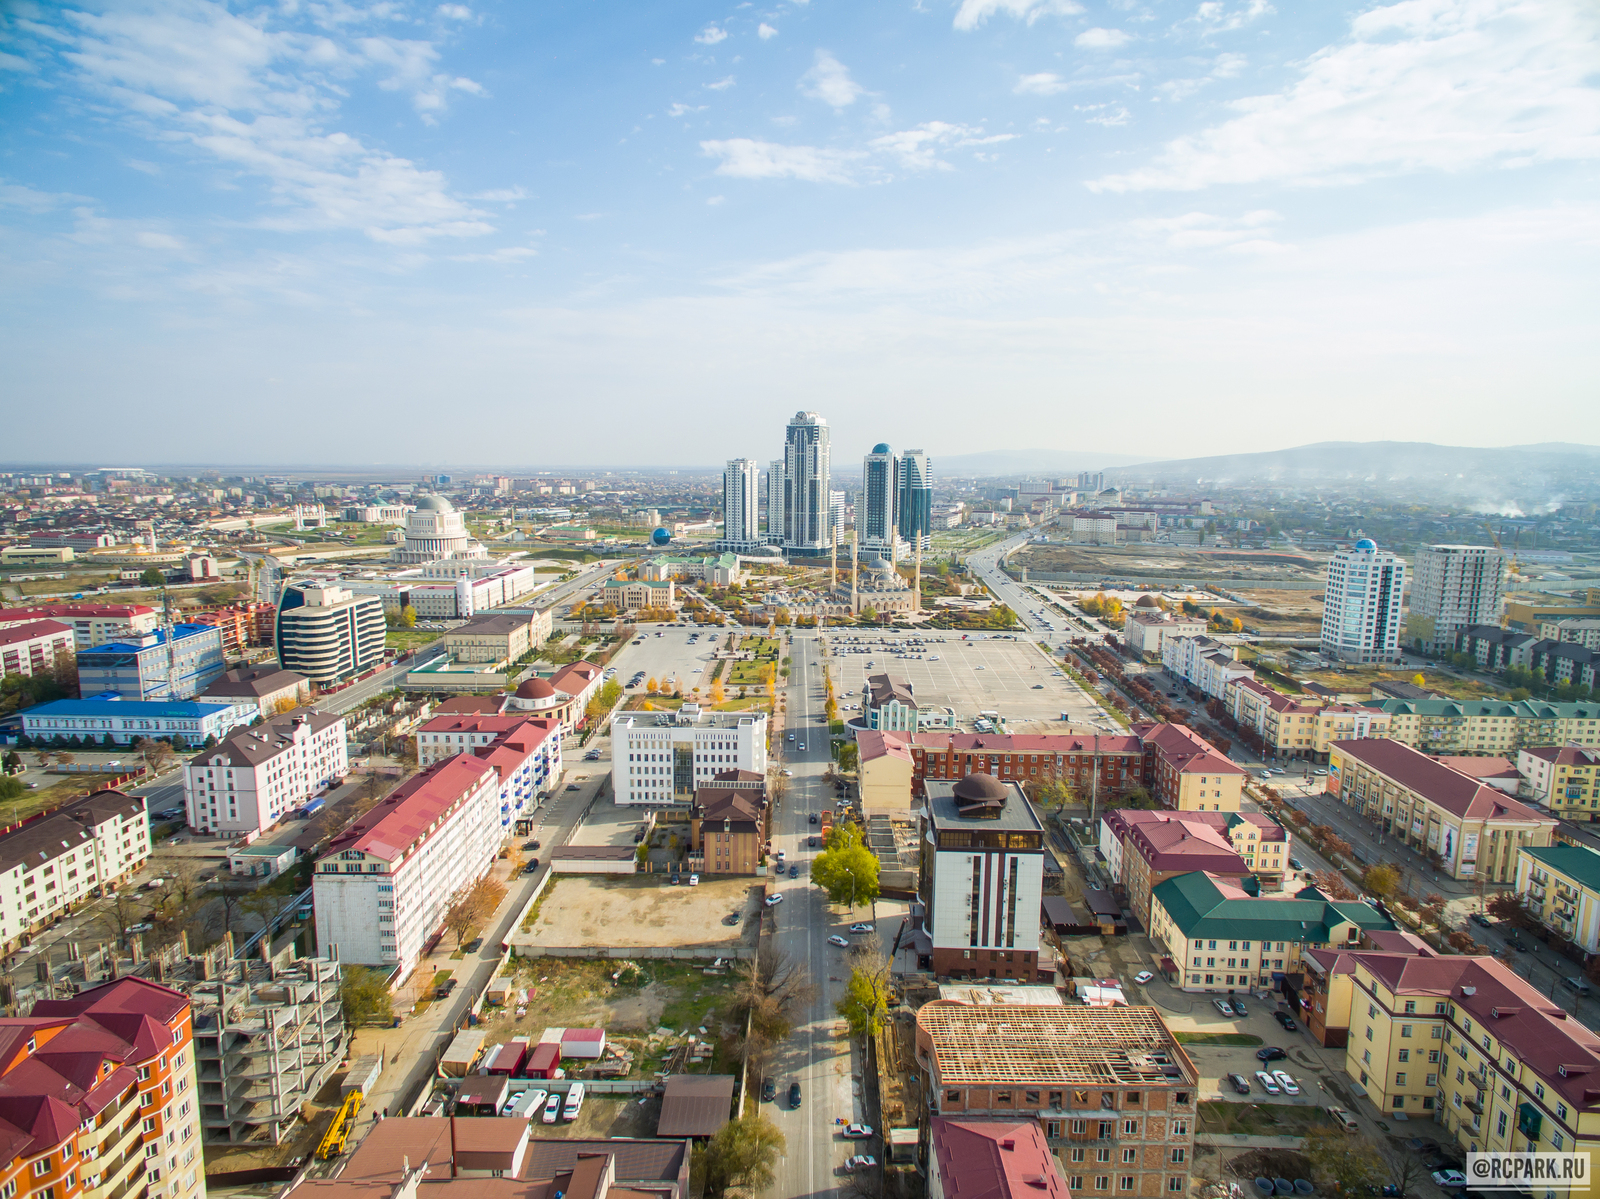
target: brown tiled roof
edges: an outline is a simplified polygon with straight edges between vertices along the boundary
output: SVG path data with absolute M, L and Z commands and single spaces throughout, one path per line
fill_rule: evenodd
M 1333 748 L 1346 758 L 1362 763 L 1458 817 L 1478 819 L 1506 819 L 1553 823 L 1549 819 L 1501 792 L 1399 741 L 1383 738 L 1333 741 Z
M 43 815 L 33 818 L 0 837 L 0 873 L 20 864 L 25 871 L 33 869 L 79 845 L 91 845 L 96 827 L 119 813 L 126 819 L 145 812 L 145 799 L 114 790 L 102 790 Z
M 872 761 L 885 757 L 899 758 L 909 763 L 911 758 L 905 739 L 894 734 L 873 730 L 856 733 L 860 760 L 864 762 Z
M 1013 752 L 1056 754 L 1099 753 L 1103 755 L 1135 755 L 1141 752 L 1140 738 L 1123 734 L 1095 736 L 1079 734 L 987 734 L 956 732 L 923 731 L 912 736 L 911 742 L 915 747 L 936 751 L 950 749 L 957 753 L 987 754 Z
M 667 1077 L 657 1128 L 658 1136 L 710 1137 L 730 1121 L 736 1078 L 732 1075 L 694 1075 L 677 1074 Z
M 283 668 L 274 663 L 228 670 L 216 679 L 202 692 L 202 696 L 227 697 L 248 697 L 258 699 L 262 696 L 293 687 L 297 688 L 308 683 L 307 676 Z
M 216 764 L 219 758 L 225 766 L 241 767 L 258 765 L 277 756 L 292 745 L 295 725 L 305 722 L 312 733 L 318 733 L 344 720 L 343 716 L 306 708 L 283 714 L 231 734 L 212 749 L 203 751 L 189 761 L 195 766 Z

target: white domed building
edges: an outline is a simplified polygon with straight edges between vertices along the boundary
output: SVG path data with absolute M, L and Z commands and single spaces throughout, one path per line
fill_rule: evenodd
M 472 559 L 488 557 L 487 550 L 467 533 L 464 518 L 444 496 L 430 495 L 422 497 L 407 518 L 404 540 L 391 555 L 391 562 L 414 565 L 445 559 Z
M 887 559 L 876 557 L 861 563 L 856 580 L 853 613 L 858 614 L 869 607 L 880 615 L 906 613 L 918 611 L 916 592 Z M 844 582 L 835 594 L 842 594 L 844 603 L 850 603 L 851 589 L 849 582 Z
M 604 683 L 603 669 L 594 663 L 579 661 L 562 666 L 549 678 L 534 676 L 522 682 L 507 701 L 506 712 L 554 720 L 568 731 L 583 727 L 589 702 Z

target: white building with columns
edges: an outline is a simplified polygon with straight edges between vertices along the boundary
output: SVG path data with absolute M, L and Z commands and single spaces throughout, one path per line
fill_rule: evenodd
M 687 703 L 678 712 L 621 712 L 612 719 L 613 793 L 618 804 L 665 807 L 676 805 L 688 808 L 698 787 L 709 783 L 714 775 L 730 770 L 744 770 L 765 776 L 768 762 L 766 713 L 744 711 L 702 713 L 697 705 Z

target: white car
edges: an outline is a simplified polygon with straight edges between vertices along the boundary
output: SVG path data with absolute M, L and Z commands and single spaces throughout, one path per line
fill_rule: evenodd
M 1229 1002 L 1225 1000 L 1218 999 L 1213 1001 L 1214 1007 L 1225 1017 L 1233 1017 L 1235 1013 Z
M 1436 1184 L 1443 1188 L 1455 1188 L 1464 1187 L 1467 1182 L 1465 1174 L 1459 1170 L 1451 1169 L 1442 1169 L 1432 1173 L 1431 1177 Z
M 690 873 L 688 881 L 688 885 L 692 887 L 699 885 L 699 878 L 697 873 Z
M 1147 984 L 1153 980 L 1156 974 L 1150 971 L 1142 971 L 1135 976 L 1134 981 L 1138 984 L 1143 985 Z
M 771 907 L 781 903 L 784 897 L 782 893 L 776 893 L 766 897 L 763 902 L 766 906 Z
M 827 940 L 829 944 L 834 946 L 848 948 L 850 944 L 847 938 L 841 935 L 835 934 L 829 936 Z
M 1273 1077 L 1287 1094 L 1294 1095 L 1300 1093 L 1300 1089 L 1293 1077 L 1283 1070 L 1272 1071 Z
M 866 923 L 855 923 L 850 928 L 850 932 L 856 934 L 863 934 L 875 932 L 875 928 L 872 924 Z
M 1255 1076 L 1257 1080 L 1269 1095 L 1280 1095 L 1280 1087 L 1272 1075 L 1263 1070 L 1256 1072 Z
M 561 1093 L 550 1093 L 541 1117 L 543 1124 L 556 1124 L 559 1118 L 564 1100 Z

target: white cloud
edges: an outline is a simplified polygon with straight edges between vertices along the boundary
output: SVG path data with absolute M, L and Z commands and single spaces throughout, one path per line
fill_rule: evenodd
M 730 75 L 720 80 L 703 85 L 707 90 L 722 91 L 734 86 L 735 82 L 735 77 Z
M 1077 107 L 1077 111 L 1093 114 L 1085 117 L 1087 123 L 1110 127 L 1119 126 L 1127 123 L 1132 115 L 1126 107 L 1116 104 L 1101 104 Z
M 0 52 L 0 70 L 7 70 L 22 73 L 38 73 L 36 65 L 21 57 L 8 53 Z
M 484 214 L 450 192 L 443 175 L 331 128 L 346 90 L 331 80 L 379 66 L 389 71 L 379 86 L 411 92 L 417 110 L 429 119 L 450 91 L 482 91 L 473 81 L 433 70 L 438 56 L 430 43 L 366 36 L 347 43 L 272 30 L 264 16 L 247 21 L 218 4 L 198 0 L 185 6 L 144 11 L 71 12 L 65 58 L 91 90 L 123 109 L 136 132 L 165 145 L 186 144 L 239 175 L 264 179 L 269 191 L 268 209 L 257 224 L 280 231 L 354 230 L 385 244 L 414 244 L 440 236 L 473 236 L 493 230 Z M 331 27 L 358 18 L 347 6 L 322 6 L 314 15 Z M 387 17 L 381 6 L 361 19 Z
M 535 248 L 526 246 L 509 247 L 494 251 L 449 256 L 450 261 L 470 263 L 484 263 L 499 264 L 521 262 L 538 255 L 539 251 Z
M 701 149 L 706 155 L 721 159 L 716 169 L 716 174 L 753 179 L 790 178 L 813 182 L 849 183 L 846 163 L 863 155 L 859 153 L 807 146 L 784 145 L 745 138 L 701 141 Z
M 19 184 L 13 184 L 0 180 L 0 207 L 14 208 L 35 213 L 45 213 L 67 204 L 86 202 L 86 198 L 66 193 L 47 193 Z
M 436 10 L 437 14 L 448 19 L 461 20 L 470 20 L 472 16 L 471 9 L 465 5 L 457 4 L 440 4 Z
M 165 233 L 145 230 L 137 232 L 134 239 L 139 246 L 149 249 L 155 249 L 179 251 L 187 249 L 187 242 L 181 237 Z
M 934 121 L 921 124 L 912 129 L 881 136 L 868 143 L 873 149 L 894 155 L 906 168 L 918 170 L 933 169 L 952 170 L 951 165 L 937 156 L 942 149 L 994 144 L 1014 139 L 1020 135 L 1011 134 L 987 135 L 979 128 Z
M 1259 242 L 1267 228 L 1280 222 L 1283 217 L 1271 210 L 1254 210 L 1234 219 L 1201 212 L 1194 212 L 1171 218 L 1148 218 L 1130 222 L 1130 229 L 1137 235 L 1158 237 L 1175 249 L 1231 248 L 1247 242 Z
M 715 45 L 723 41 L 729 36 L 726 31 L 713 23 L 709 25 L 692 39 L 697 43 L 705 45 Z
M 801 91 L 808 96 L 823 101 L 838 110 L 852 104 L 866 90 L 850 78 L 848 69 L 826 50 L 819 49 L 815 53 L 814 65 L 800 80 Z
M 1123 30 L 1096 27 L 1084 31 L 1076 36 L 1073 43 L 1078 47 L 1092 49 L 1117 49 L 1131 40 L 1131 36 Z
M 471 198 L 477 200 L 488 202 L 511 203 L 526 198 L 527 194 L 521 186 L 514 186 L 509 188 L 492 189 L 474 194 Z
M 768 40 L 778 35 L 778 30 L 769 24 L 763 22 L 759 24 L 757 32 L 760 40 Z
M 1178 24 L 1179 30 L 1196 29 L 1203 35 L 1236 31 L 1264 16 L 1274 14 L 1275 10 L 1268 0 L 1248 0 L 1243 6 L 1230 11 L 1222 0 L 1206 0 L 1198 6 L 1193 16 Z
M 1074 15 L 1083 11 L 1082 6 L 1073 0 L 963 0 L 953 22 L 953 28 L 963 31 L 970 31 L 984 24 L 990 16 L 1001 13 L 1023 20 L 1030 26 L 1045 15 Z
M 691 106 L 676 102 L 667 109 L 667 115 L 674 118 L 695 112 L 704 111 L 706 106 L 702 105 L 698 106 Z
M 716 195 L 707 198 L 705 203 L 709 206 L 719 206 L 725 202 L 725 197 L 721 195 Z
M 1417 171 L 1461 171 L 1489 166 L 1516 167 L 1538 162 L 1600 159 L 1600 94 L 1591 83 L 1600 56 L 1600 14 L 1581 4 L 1534 5 L 1526 0 L 1406 0 L 1357 15 L 1346 38 L 1310 56 L 1295 83 L 1282 93 L 1235 100 L 1236 117 L 1201 132 L 1172 141 L 1149 167 L 1091 182 L 1094 190 L 1197 189 L 1217 184 L 1283 181 L 1305 184 L 1334 184 Z
M 1020 77 L 1014 89 L 1017 94 L 1052 95 L 1068 90 L 1072 85 L 1054 72 L 1042 72 Z
M 1217 56 L 1211 65 L 1211 69 L 1203 76 L 1169 80 L 1158 85 L 1156 89 L 1158 95 L 1167 100 L 1178 101 L 1196 93 L 1207 85 L 1217 80 L 1237 77 L 1242 71 L 1247 62 L 1246 56 L 1235 53 L 1224 53 Z

